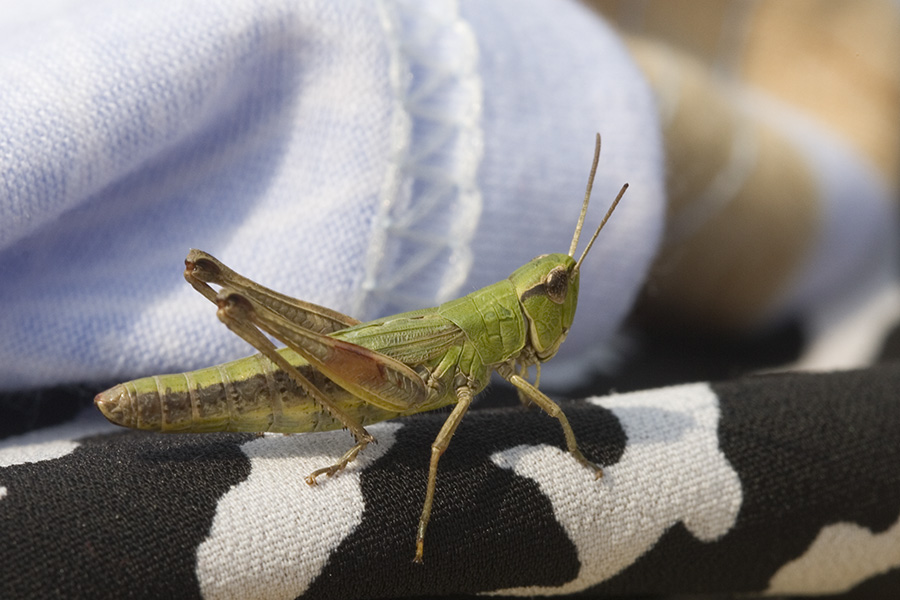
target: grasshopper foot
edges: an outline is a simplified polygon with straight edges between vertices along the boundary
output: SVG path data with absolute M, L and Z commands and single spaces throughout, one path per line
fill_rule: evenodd
M 308 485 L 312 486 L 317 484 L 317 479 L 320 475 L 324 475 L 331 477 L 346 468 L 348 464 L 354 460 L 362 449 L 369 443 L 375 440 L 369 435 L 368 438 L 363 440 L 357 444 L 347 452 L 333 465 L 316 470 L 309 474 L 305 479 Z
M 603 474 L 602 468 L 594 463 L 588 460 L 580 451 L 576 450 L 577 451 L 572 452 L 573 457 L 580 463 L 587 468 L 593 471 L 595 476 L 595 480 L 602 478 Z
M 339 470 L 343 469 L 345 465 L 342 466 L 338 463 L 329 467 L 318 469 L 309 474 L 305 479 L 308 485 L 313 486 L 317 485 L 317 478 L 322 475 L 330 477 L 337 473 Z

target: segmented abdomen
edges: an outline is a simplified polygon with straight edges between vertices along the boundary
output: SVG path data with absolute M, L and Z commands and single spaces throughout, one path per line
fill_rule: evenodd
M 94 402 L 110 421 L 126 427 L 164 432 L 308 432 L 341 429 L 343 425 L 315 403 L 293 380 L 262 355 L 255 355 L 221 365 L 185 373 L 148 377 L 120 384 L 98 395 Z M 283 348 L 280 352 L 305 376 L 336 405 L 364 425 L 398 416 L 366 403 L 351 395 L 318 372 L 290 350 Z

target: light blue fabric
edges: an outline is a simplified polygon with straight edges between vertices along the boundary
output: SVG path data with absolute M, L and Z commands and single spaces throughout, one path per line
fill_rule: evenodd
M 236 270 L 282 292 L 347 312 L 361 319 L 434 304 L 496 281 L 537 254 L 567 251 L 586 182 L 596 130 L 604 135 L 604 149 L 585 235 L 596 226 L 622 182 L 633 186 L 584 265 L 579 319 L 557 362 L 566 374 L 608 340 L 633 300 L 658 243 L 664 210 L 661 147 L 651 94 L 616 35 L 600 19 L 575 2 L 529 0 L 525 2 L 267 1 L 50 2 L 37 0 L 0 18 L 0 389 L 79 381 L 100 381 L 201 367 L 250 354 L 253 350 L 218 322 L 214 308 L 182 281 L 182 260 L 191 246 L 206 250 Z

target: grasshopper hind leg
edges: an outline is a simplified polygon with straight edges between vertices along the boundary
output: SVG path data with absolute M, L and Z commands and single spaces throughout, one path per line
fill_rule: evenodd
M 240 293 L 228 288 L 224 288 L 215 296 L 219 309 L 217 313 L 220 320 L 234 332 L 250 344 L 286 373 L 321 407 L 342 423 L 354 436 L 356 444 L 331 466 L 316 470 L 306 477 L 306 482 L 310 485 L 315 485 L 317 476 L 324 474 L 330 477 L 344 469 L 374 439 L 359 422 L 337 406 L 278 352 L 274 344 L 264 335 L 255 322 L 255 307 L 253 302 Z
M 370 441 L 360 441 L 352 448 L 345 453 L 337 462 L 330 466 L 318 469 L 309 474 L 305 479 L 308 485 L 317 485 L 317 478 L 321 475 L 332 476 L 344 469 L 349 463 L 356 459 L 359 453 Z

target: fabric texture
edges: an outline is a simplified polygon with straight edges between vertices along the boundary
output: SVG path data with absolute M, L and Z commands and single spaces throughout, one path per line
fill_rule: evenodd
M 898 371 L 894 365 L 830 374 L 775 374 L 638 391 L 562 404 L 588 457 L 605 468 L 600 480 L 566 454 L 558 424 L 537 410 L 523 410 L 513 397 L 470 412 L 440 463 L 436 498 L 422 566 L 412 562 L 431 443 L 446 415 L 430 413 L 370 427 L 377 440 L 347 471 L 312 488 L 303 479 L 310 471 L 336 460 L 352 443 L 346 432 L 286 436 L 241 434 L 167 435 L 115 429 L 91 409 L 72 422 L 7 439 L 0 446 L 0 494 L 4 573 L 0 587 L 5 597 L 65 597 L 348 598 L 409 597 L 493 591 L 509 596 L 558 595 L 586 592 L 595 597 L 641 594 L 842 594 L 848 598 L 894 598 L 900 582 L 900 539 Z
M 434 305 L 496 281 L 538 254 L 568 250 L 590 165 L 594 133 L 601 130 L 607 142 L 587 227 L 596 224 L 624 181 L 634 188 L 595 253 L 630 244 L 636 251 L 615 254 L 613 269 L 599 259 L 586 263 L 581 302 L 604 307 L 604 316 L 573 333 L 564 352 L 570 356 L 612 334 L 636 295 L 660 234 L 663 216 L 661 151 L 650 90 L 613 32 L 578 5 L 538 2 L 527 10 L 509 4 L 384 2 L 183 3 L 161 1 L 123 10 L 102 2 L 75 6 L 60 20 L 38 21 L 3 37 L 3 195 L 0 205 L 0 265 L 2 280 L 0 387 L 11 389 L 197 368 L 249 353 L 246 345 L 218 324 L 209 306 L 182 282 L 180 264 L 191 247 L 201 248 L 273 289 L 364 319 Z M 581 39 L 568 67 L 532 44 L 536 37 L 559 49 L 573 33 Z
M 779 2 L 604 1 L 303 1 L 145 2 L 34 0 L 0 14 L 0 506 L 0 597 L 364 598 L 458 596 L 804 595 L 894 599 L 900 588 L 900 301 L 897 203 L 900 178 L 900 8 L 891 1 Z M 432 444 L 449 414 L 441 410 L 370 425 L 373 443 L 343 472 L 311 488 L 303 478 L 349 451 L 353 439 L 346 431 L 282 436 L 269 433 L 161 434 L 116 428 L 91 404 L 95 393 L 130 378 L 206 367 L 249 355 L 253 350 L 217 320 L 214 307 L 183 281 L 181 263 L 192 246 L 209 252 L 237 271 L 276 290 L 365 320 L 443 302 L 498 281 L 538 254 L 568 251 L 598 130 L 604 145 L 579 252 L 623 183 L 631 186 L 582 266 L 577 318 L 561 350 L 541 371 L 541 389 L 560 401 L 585 455 L 605 471 L 599 481 L 567 453 L 560 424 L 496 381 L 473 403 L 441 460 L 423 564 L 412 563 Z

